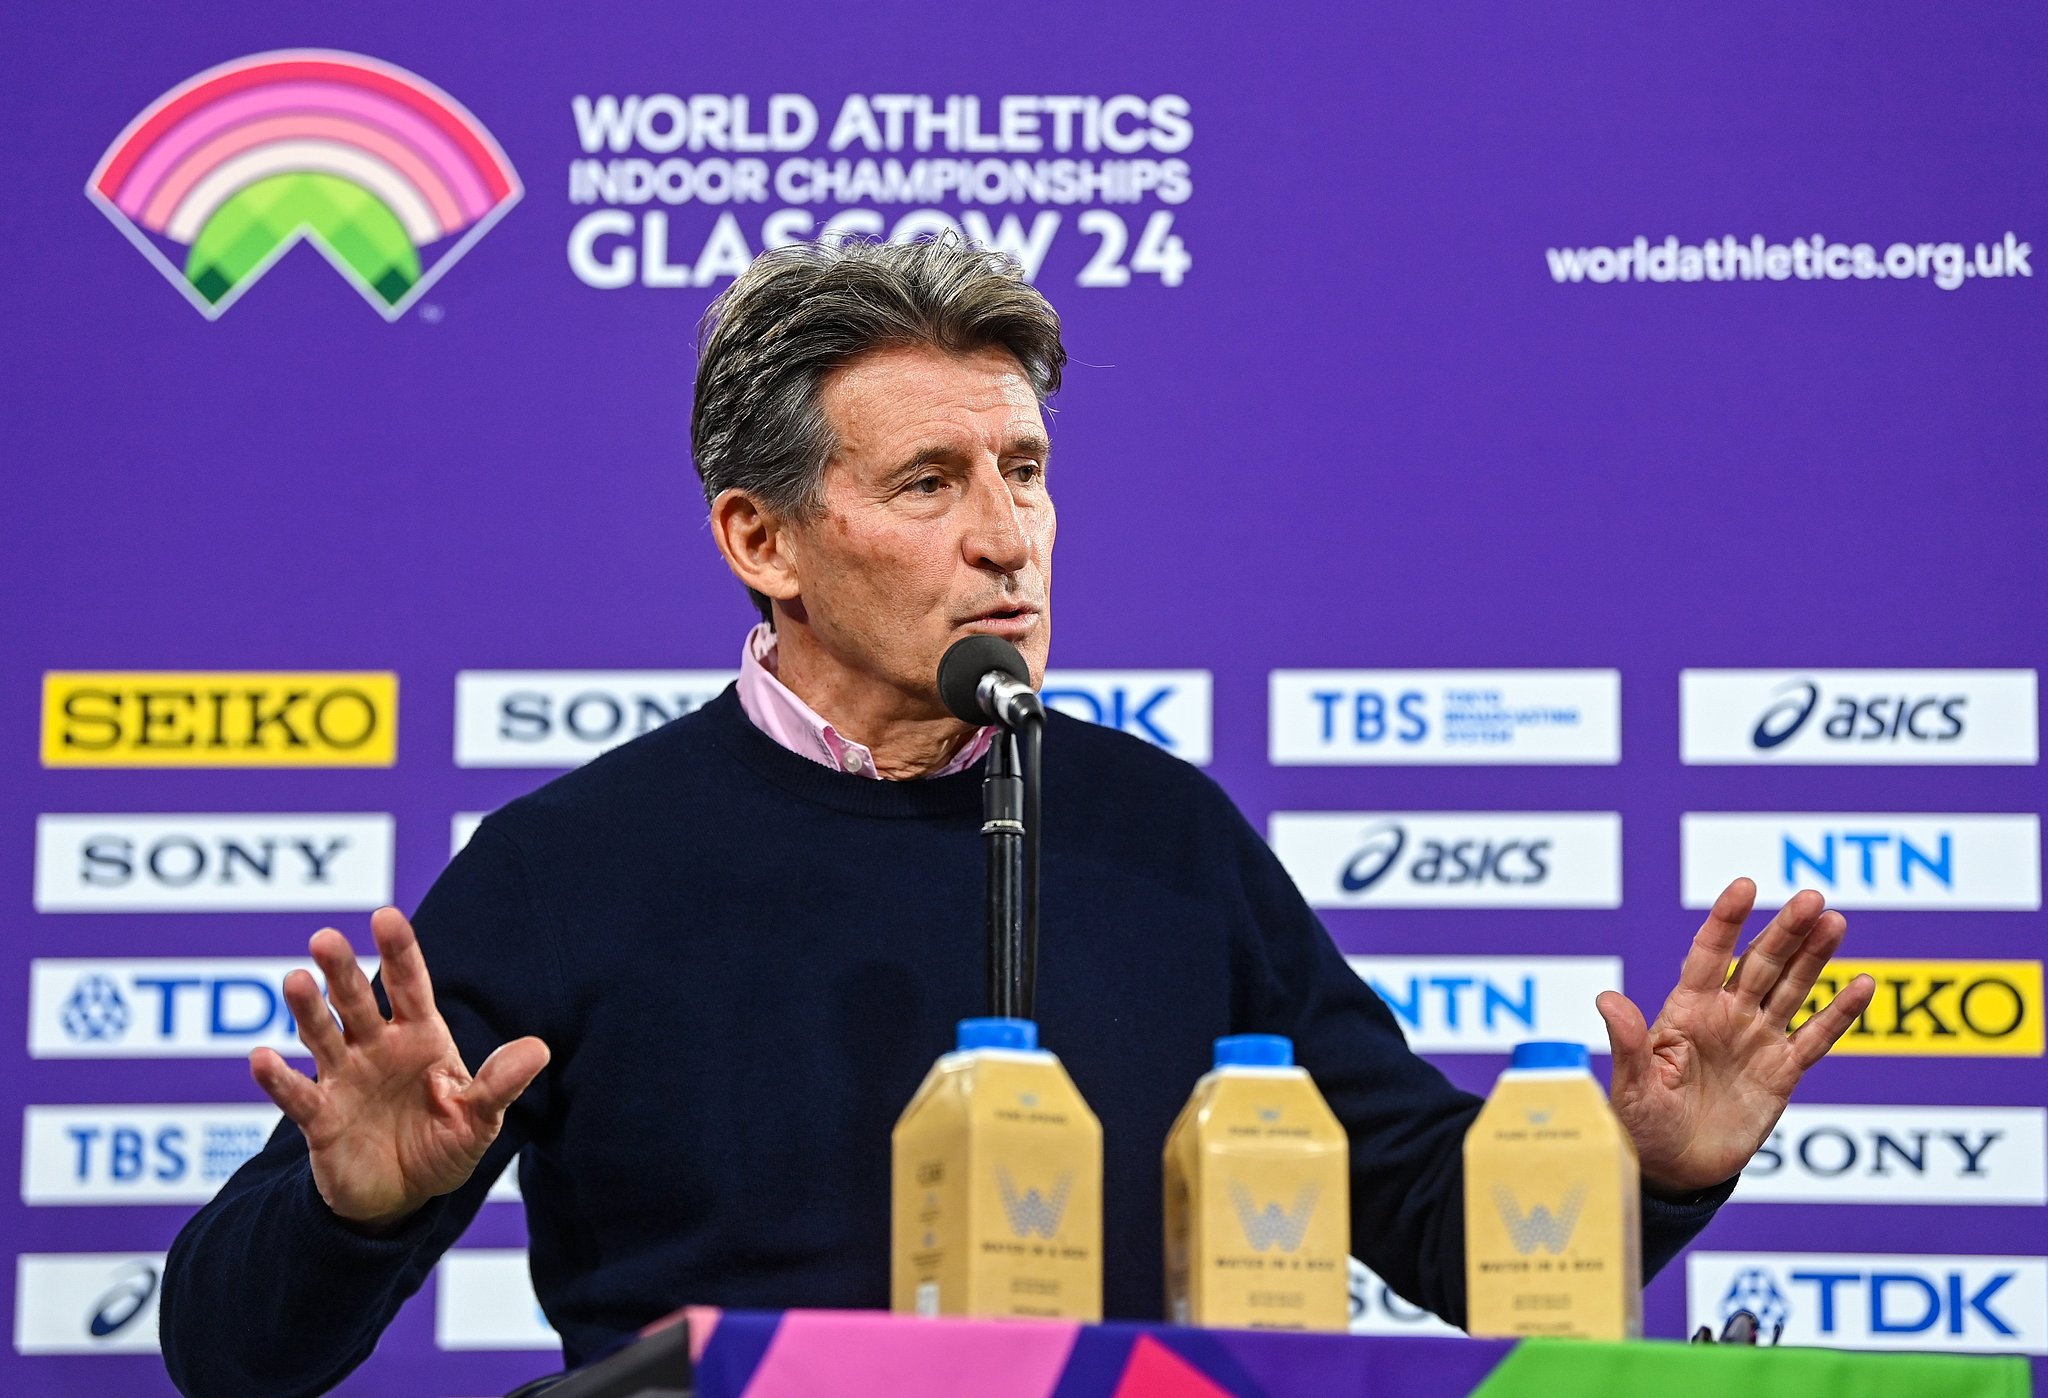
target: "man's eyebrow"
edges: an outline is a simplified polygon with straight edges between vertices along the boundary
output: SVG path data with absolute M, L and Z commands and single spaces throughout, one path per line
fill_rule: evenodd
M 924 447 L 902 462 L 891 474 L 893 479 L 909 476 L 931 465 L 957 458 L 957 449 L 947 445 L 935 444 Z M 1031 456 L 1043 461 L 1051 454 L 1051 444 L 1047 438 L 1034 432 L 1027 432 L 1006 440 L 1003 451 L 1004 457 Z
M 1011 438 L 1006 444 L 1005 455 L 1025 455 L 1037 457 L 1042 461 L 1051 454 L 1051 444 L 1047 438 L 1034 432 L 1027 432 Z

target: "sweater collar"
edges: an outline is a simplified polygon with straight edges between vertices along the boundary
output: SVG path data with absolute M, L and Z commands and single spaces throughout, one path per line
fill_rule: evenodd
M 752 772 L 792 795 L 812 803 L 852 814 L 881 818 L 924 818 L 970 816 L 979 810 L 980 772 L 970 769 L 913 781 L 893 781 L 853 776 L 782 745 L 753 725 L 740 701 L 736 685 L 730 685 L 697 712 L 719 746 Z

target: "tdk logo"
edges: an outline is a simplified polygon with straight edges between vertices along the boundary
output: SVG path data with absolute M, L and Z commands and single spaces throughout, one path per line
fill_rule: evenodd
M 47 1253 L 21 1255 L 17 1260 L 15 1350 L 22 1354 L 152 1353 L 158 1349 L 157 1315 L 164 1255 L 117 1253 Z
M 1734 1198 L 1740 1202 L 1791 1202 L 1825 1204 L 1980 1204 L 2041 1205 L 2048 1200 L 2048 1110 L 2038 1107 L 1856 1106 L 1794 1103 L 1786 1109 L 1773 1132 L 1742 1173 Z
M 1043 704 L 1068 715 L 1125 732 L 1197 765 L 1208 765 L 1212 755 L 1211 723 L 1212 675 L 1207 670 L 1060 670 L 1049 672 L 1040 691 Z
M 29 1049 L 32 1057 L 239 1057 L 262 1045 L 290 1056 L 306 1056 L 280 989 L 286 973 L 302 966 L 319 976 L 309 959 L 194 959 L 114 960 L 38 959 L 32 962 Z M 375 975 L 375 958 L 359 958 L 367 974 Z
M 29 1106 L 24 1113 L 22 1198 L 30 1205 L 201 1203 L 210 1198 L 238 1167 L 261 1149 L 281 1115 L 270 1105 L 219 1104 L 182 1106 Z
M 1365 813 L 1275 812 L 1269 822 L 1270 844 L 1312 907 L 1554 907 L 1609 908 L 1620 905 L 1620 817 L 1613 812 L 1449 812 Z
M 1620 757 L 1619 672 L 1611 670 L 1275 670 L 1269 677 L 1269 759 L 1277 765 L 1462 763 L 1467 764 L 1614 764 Z
M 1449 1325 L 1427 1310 L 1414 1305 L 1392 1291 L 1391 1287 L 1356 1258 L 1348 1258 L 1348 1287 L 1350 1307 L 1350 1332 L 1354 1334 L 1387 1335 L 1433 1335 L 1459 1337 L 1463 1332 Z
M 1823 670 L 1800 672 L 1753 670 L 1688 670 L 1681 673 L 1682 751 L 1686 763 L 1877 764 L 2034 764 L 2037 760 L 2036 675 L 2033 670 Z
M 154 912 L 163 911 L 368 910 L 392 900 L 393 821 L 388 814 L 250 815 L 43 815 L 37 819 L 36 908 L 43 912 Z
M 1606 1034 L 1593 1003 L 1599 992 L 1623 987 L 1620 958 L 1547 956 L 1517 957 L 1446 956 L 1438 957 L 1362 956 L 1347 956 L 1347 962 L 1389 1008 L 1412 1048 L 1419 1052 L 1505 1053 L 1525 1039 L 1556 1039 L 1583 1043 L 1596 1052 L 1607 1052 Z
M 735 679 L 737 671 L 638 671 L 463 671 L 457 675 L 455 760 L 459 767 L 570 768 L 706 705 Z
M 1736 1310 L 1750 1310 L 1771 1327 L 1782 1320 L 1784 1344 L 1871 1350 L 1943 1350 L 2048 1354 L 2048 1260 L 2027 1257 L 1693 1252 L 1687 1258 L 1688 1328 L 1707 1325 L 1717 1331 Z
M 1707 908 L 1731 878 L 1745 874 L 1757 880 L 1760 903 L 1780 901 L 1803 887 L 1814 887 L 1844 909 L 1973 909 L 2036 910 L 2040 907 L 2040 818 L 2033 814 L 1750 814 L 1688 813 L 1682 818 L 1683 898 L 1686 907 Z

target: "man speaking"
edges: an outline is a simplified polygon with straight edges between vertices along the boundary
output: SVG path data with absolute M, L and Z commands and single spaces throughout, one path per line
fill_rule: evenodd
M 935 668 L 951 642 L 980 631 L 1015 642 L 1042 683 L 1049 642 L 1054 512 L 1043 411 L 1065 364 L 1056 314 L 1000 255 L 943 239 L 908 245 L 800 245 L 763 256 L 713 306 L 697 375 L 691 439 L 718 547 L 761 609 L 735 685 L 703 708 L 564 776 L 489 817 L 408 920 L 391 908 L 371 919 L 388 1016 L 338 930 L 311 939 L 335 1015 L 303 970 L 283 987 L 318 1076 L 258 1049 L 251 1071 L 289 1119 L 179 1235 L 167 1267 L 160 1323 L 168 1368 L 187 1395 L 319 1394 L 358 1365 L 515 1156 L 527 1208 L 534 1289 L 572 1365 L 687 1301 L 734 1307 L 881 1307 L 888 1302 L 890 1128 L 959 1019 L 983 1006 L 978 764 L 989 737 L 950 716 L 936 693 Z M 1269 850 L 1220 789 L 1195 768 L 1119 733 L 1052 714 L 1045 749 L 1039 1022 L 1104 1126 L 1106 1313 L 1156 1319 L 1162 1306 L 1160 1143 L 1220 1034 L 1287 1034 L 1350 1136 L 1352 1250 L 1403 1295 L 1456 1323 L 1464 1316 L 1460 1144 L 1479 1103 L 1409 1051 L 1392 1016 L 1349 968 Z M 1867 1006 L 1873 985 L 1861 976 L 1795 1034 L 1785 1032 L 1846 928 L 1814 892 L 1792 898 L 1727 974 L 1755 888 L 1738 879 L 1712 908 L 1654 1025 L 1616 991 L 1599 997 L 1613 1051 L 1613 1102 L 1641 1157 L 1646 1271 L 1670 1259 L 1719 1206 L 1798 1081 Z

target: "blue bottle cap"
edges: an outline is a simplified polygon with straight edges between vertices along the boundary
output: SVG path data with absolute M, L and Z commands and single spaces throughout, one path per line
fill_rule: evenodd
M 985 1017 L 964 1019 L 957 1024 L 957 1050 L 962 1051 L 985 1049 L 1037 1050 L 1037 1027 L 1034 1021 L 1018 1018 Z
M 1232 1066 L 1287 1067 L 1293 1064 L 1292 1040 L 1284 1036 L 1265 1034 L 1245 1034 L 1217 1038 L 1214 1042 L 1214 1067 Z
M 1511 1070 L 1540 1069 L 1558 1069 L 1590 1071 L 1590 1051 L 1581 1043 L 1552 1041 L 1526 1041 L 1515 1046 L 1510 1065 Z

